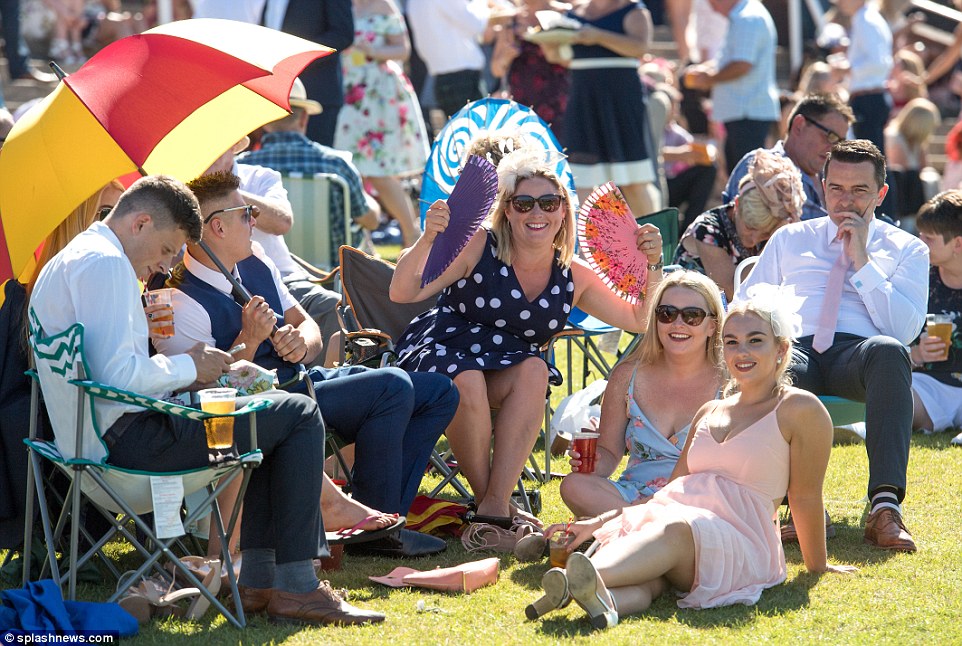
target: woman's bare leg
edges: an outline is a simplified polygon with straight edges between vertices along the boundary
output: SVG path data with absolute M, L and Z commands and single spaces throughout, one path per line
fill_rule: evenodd
M 651 183 L 636 183 L 619 187 L 626 199 L 633 214 L 637 217 L 645 215 L 654 212 L 658 210 L 658 205 L 656 201 L 657 191 L 653 189 Z
M 543 418 L 543 403 L 547 388 L 548 371 L 545 362 L 537 357 L 532 357 L 519 364 L 502 371 L 488 373 L 488 398 L 498 410 L 494 425 L 494 448 L 491 460 L 489 484 L 484 498 L 478 500 L 478 513 L 501 516 L 514 515 L 510 506 L 511 493 L 515 490 L 520 475 L 537 438 Z
M 913 430 L 925 430 L 932 431 L 934 424 L 921 399 L 917 393 L 913 389 L 913 424 L 912 426 Z
M 619 509 L 628 505 L 615 486 L 607 479 L 599 476 L 574 472 L 566 476 L 562 481 L 560 488 L 561 497 L 570 510 L 578 517 L 592 517 L 614 509 Z
M 408 247 L 416 242 L 420 234 L 420 229 L 417 217 L 411 199 L 404 189 L 399 179 L 393 177 L 369 177 L 365 178 L 375 189 L 382 204 L 387 212 L 397 221 L 402 234 L 403 246 Z
M 320 501 L 325 531 L 334 531 L 353 527 L 361 523 L 359 529 L 368 530 L 379 529 L 393 524 L 393 515 L 386 514 L 365 505 L 346 495 L 325 475 L 323 480 Z M 376 517 L 362 523 L 362 522 L 372 516 Z
M 468 481 L 477 502 L 481 503 L 488 490 L 491 465 L 490 458 L 492 430 L 490 409 L 484 372 L 478 371 L 467 371 L 459 374 L 453 380 L 460 394 L 460 402 L 455 415 L 446 431 L 447 439 L 461 469 Z
M 614 588 L 609 588 L 609 592 L 615 603 L 616 608 L 620 616 L 642 612 L 650 607 L 653 601 L 668 589 L 668 582 L 663 578 L 659 578 L 639 585 Z
M 629 614 L 646 609 L 651 602 L 651 592 L 659 590 L 651 585 L 662 578 L 679 590 L 690 590 L 694 582 L 695 568 L 695 547 L 691 529 L 687 523 L 679 520 L 665 522 L 653 521 L 636 531 L 610 542 L 597 551 L 591 559 L 609 590 L 613 593 L 619 614 Z

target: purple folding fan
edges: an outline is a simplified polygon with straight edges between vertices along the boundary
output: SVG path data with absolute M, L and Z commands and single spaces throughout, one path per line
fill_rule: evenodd
M 486 159 L 473 155 L 468 160 L 447 201 L 450 212 L 450 220 L 447 228 L 435 238 L 422 274 L 421 288 L 439 277 L 462 251 L 486 217 L 496 197 L 498 185 L 498 177 L 494 166 Z

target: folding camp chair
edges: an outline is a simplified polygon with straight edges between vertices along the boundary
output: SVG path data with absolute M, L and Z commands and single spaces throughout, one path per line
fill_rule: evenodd
M 393 264 L 373 257 L 348 245 L 340 248 L 340 267 L 344 298 L 342 302 L 340 312 L 346 336 L 346 346 L 359 339 L 368 339 L 387 348 L 389 356 L 393 351 L 393 345 L 414 318 L 434 306 L 436 297 L 414 303 L 400 304 L 391 302 L 389 295 L 390 282 L 395 268 Z M 431 466 L 442 475 L 442 481 L 429 495 L 434 496 L 449 483 L 463 498 L 472 498 L 466 488 L 457 478 L 459 468 L 448 464 L 446 457 L 435 452 L 431 458 Z M 526 511 L 532 512 L 532 503 L 520 479 L 517 495 Z M 534 473 L 529 472 L 530 478 L 543 481 L 544 476 L 533 457 L 529 457 Z
M 343 229 L 343 242 L 350 243 L 352 239 L 351 231 L 353 222 L 350 213 L 350 196 L 348 182 L 338 174 L 320 173 L 306 176 L 300 173 L 284 174 L 282 180 L 294 213 L 294 224 L 284 238 L 291 252 L 315 266 L 327 269 L 334 267 L 337 260 L 331 246 L 332 233 L 336 227 Z M 330 207 L 330 193 L 332 184 L 342 192 L 343 213 L 332 213 Z
M 245 624 L 228 545 L 252 469 L 260 464 L 263 456 L 257 448 L 255 412 L 271 405 L 268 399 L 254 400 L 234 413 L 216 415 L 105 385 L 88 379 L 89 369 L 84 354 L 84 327 L 80 323 L 47 338 L 31 310 L 30 331 L 34 381 L 31 399 L 31 426 L 27 443 L 29 457 L 24 545 L 31 546 L 33 530 L 33 503 L 36 495 L 47 551 L 47 564 L 56 583 L 62 587 L 64 577 L 68 580 L 67 599 L 75 599 L 77 570 L 115 536 L 124 535 L 145 560 L 128 579 L 134 583 L 151 569 L 169 578 L 158 562 L 165 555 L 189 584 L 198 588 L 218 611 L 239 628 Z M 214 417 L 250 416 L 251 451 L 225 464 L 173 473 L 153 473 L 120 468 L 107 463 L 108 451 L 98 420 L 97 403 L 101 399 L 124 403 L 198 421 Z M 162 538 L 139 515 L 153 511 L 152 488 L 163 485 L 182 487 L 184 495 L 207 488 L 207 497 L 182 520 L 186 526 L 210 512 L 224 548 L 222 560 L 228 576 L 237 614 L 232 614 L 170 550 L 178 537 Z M 41 459 L 48 460 L 68 476 L 71 482 L 60 517 L 52 524 L 41 470 Z M 84 554 L 79 554 L 80 515 L 82 498 L 111 521 L 111 529 L 101 538 L 87 537 L 93 546 Z M 226 529 L 215 499 L 236 477 L 241 476 L 241 490 Z M 41 387 L 54 433 L 54 442 L 37 439 Z M 67 573 L 61 573 L 54 553 L 69 520 L 70 530 Z M 24 550 L 24 585 L 30 574 L 30 549 Z M 123 585 L 108 601 L 115 601 L 126 591 Z M 137 532 L 147 537 L 146 542 L 138 539 Z M 135 524 L 135 532 L 127 526 Z

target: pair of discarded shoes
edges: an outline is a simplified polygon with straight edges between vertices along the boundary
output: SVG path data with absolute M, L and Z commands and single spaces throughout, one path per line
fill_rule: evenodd
M 205 614 L 210 605 L 210 601 L 197 587 L 177 587 L 176 573 L 170 582 L 158 575 L 143 578 L 135 584 L 126 576 L 122 576 L 117 588 L 127 586 L 127 590 L 117 603 L 132 615 L 142 624 L 153 618 L 175 616 L 190 620 L 198 620 Z M 221 586 L 221 565 L 219 560 L 209 560 L 206 574 L 202 579 L 203 586 L 215 597 Z

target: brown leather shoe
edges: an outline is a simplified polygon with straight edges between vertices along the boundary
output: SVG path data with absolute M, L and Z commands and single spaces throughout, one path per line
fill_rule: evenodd
M 274 589 L 267 589 L 253 588 L 241 585 L 238 585 L 238 590 L 243 610 L 246 615 L 259 614 L 265 612 L 274 592 Z
M 790 514 L 785 523 L 780 526 L 781 541 L 783 544 L 798 543 L 797 530 L 794 524 L 794 520 Z M 826 509 L 825 514 L 825 527 L 826 539 L 834 538 L 836 534 L 836 530 Z
M 303 594 L 296 594 L 275 589 L 266 608 L 271 621 L 342 625 L 376 623 L 384 621 L 385 615 L 378 612 L 359 609 L 345 602 L 341 596 L 331 588 L 328 581 L 322 581 L 316 590 Z
M 889 507 L 883 507 L 867 516 L 864 533 L 864 542 L 878 548 L 896 551 L 909 552 L 916 552 L 917 548 L 898 511 Z

